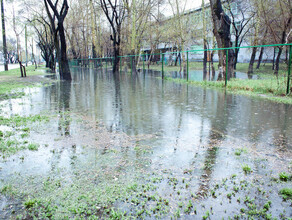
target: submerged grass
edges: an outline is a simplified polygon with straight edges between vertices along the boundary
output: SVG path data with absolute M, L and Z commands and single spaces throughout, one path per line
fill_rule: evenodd
M 45 123 L 49 121 L 49 116 L 43 115 L 35 115 L 25 116 L 13 115 L 15 116 L 8 117 L 0 116 L 0 125 L 14 130 L 13 132 L 8 130 L 4 131 L 0 130 L 0 158 L 6 158 L 12 155 L 17 153 L 19 151 L 27 149 L 34 151 L 38 151 L 39 145 L 32 143 L 29 144 L 27 140 L 22 140 L 29 137 L 29 133 L 35 123 L 41 123 L 39 122 Z

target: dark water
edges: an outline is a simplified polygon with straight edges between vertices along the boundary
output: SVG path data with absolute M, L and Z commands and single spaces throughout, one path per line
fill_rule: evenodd
M 248 163 L 255 172 L 251 179 L 259 175 L 261 180 L 269 180 L 270 175 L 289 170 L 288 165 L 291 161 L 292 145 L 292 106 L 238 95 L 227 94 L 226 92 L 187 85 L 162 80 L 149 73 L 135 75 L 121 74 L 119 78 L 114 78 L 111 73 L 93 69 L 73 68 L 73 82 L 59 82 L 50 86 L 26 90 L 30 95 L 24 98 L 2 102 L 2 115 L 9 115 L 19 114 L 23 115 L 38 114 L 44 112 L 53 112 L 57 114 L 55 119 L 51 120 L 47 128 L 40 130 L 41 134 L 32 134 L 33 140 L 43 145 L 48 144 L 49 148 L 43 147 L 37 152 L 29 153 L 29 159 L 22 162 L 17 161 L 19 155 L 13 156 L 4 162 L 0 163 L 0 179 L 7 181 L 17 173 L 21 175 L 45 175 L 58 168 L 65 168 L 69 173 L 73 170 L 84 168 L 91 169 L 93 163 L 103 166 L 104 161 L 97 161 L 95 149 L 83 147 L 91 144 L 91 138 L 95 135 L 89 130 L 85 130 L 77 122 L 78 115 L 84 117 L 90 121 L 104 124 L 107 130 L 111 132 L 124 133 L 129 136 L 150 135 L 142 143 L 151 147 L 152 153 L 147 156 L 148 165 L 142 169 L 148 169 L 158 172 L 165 169 L 169 170 L 176 176 L 182 176 L 186 170 L 192 170 L 192 175 L 198 177 L 191 181 L 192 190 L 198 193 L 207 192 L 213 183 L 235 173 L 242 173 L 241 164 Z M 123 152 L 120 158 L 136 161 L 130 170 L 136 173 L 141 167 L 140 161 L 144 159 L 139 154 L 129 151 Z M 247 148 L 248 156 L 242 160 L 238 160 L 234 155 L 234 151 L 239 148 Z M 223 209 L 213 200 L 207 200 L 220 214 L 224 216 Z M 260 165 L 258 159 L 265 160 L 265 168 Z M 271 197 L 280 202 L 276 191 Z M 162 187 L 158 191 L 164 195 L 166 190 Z M 6 200 L 2 197 L 1 204 L 6 204 Z M 276 206 L 273 213 L 279 214 Z M 57 153 L 52 153 L 52 149 L 57 149 Z M 77 142 L 77 148 L 71 148 Z M 287 209 L 288 213 L 292 213 L 291 209 Z M 73 140 L 66 140 L 70 136 Z M 58 140 L 65 137 L 64 141 Z

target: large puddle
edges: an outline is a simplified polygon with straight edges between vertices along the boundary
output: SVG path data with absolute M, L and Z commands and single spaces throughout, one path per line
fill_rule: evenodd
M 279 193 L 284 188 L 291 188 L 292 146 L 292 106 L 262 100 L 243 96 L 228 94 L 222 91 L 163 81 L 154 75 L 141 73 L 137 75 L 121 74 L 119 78 L 114 78 L 110 72 L 84 68 L 73 68 L 73 83 L 59 82 L 50 86 L 25 90 L 28 95 L 22 98 L 1 102 L 1 115 L 6 117 L 40 115 L 49 116 L 48 122 L 37 121 L 31 124 L 29 136 L 23 137 L 18 135 L 19 130 L 1 125 L 2 131 L 13 130 L 15 139 L 38 143 L 38 150 L 21 150 L 11 156 L 3 158 L 0 163 L 0 218 L 52 218 L 56 219 L 73 218 L 88 218 L 93 215 L 103 218 L 178 218 L 191 219 L 246 218 L 251 217 L 255 219 L 272 217 L 283 218 L 292 217 L 291 200 L 283 198 Z M 288 175 L 288 179 L 278 177 L 283 171 Z

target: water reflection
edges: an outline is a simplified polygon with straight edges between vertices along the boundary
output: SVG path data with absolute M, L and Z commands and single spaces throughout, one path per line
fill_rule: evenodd
M 208 169 L 204 169 L 198 173 L 202 180 L 205 176 L 212 177 L 219 157 L 222 157 L 221 143 L 230 141 L 234 141 L 240 145 L 245 145 L 246 142 L 251 142 L 254 149 L 270 154 L 289 153 L 292 147 L 292 115 L 291 106 L 237 95 L 233 95 L 214 90 L 166 81 L 152 76 L 160 73 L 147 71 L 133 75 L 122 73 L 115 77 L 105 69 L 101 70 L 85 68 L 73 68 L 72 73 L 73 78 L 72 83 L 60 82 L 48 87 L 38 88 L 38 93 L 34 93 L 26 99 L 25 104 L 21 105 L 12 100 L 2 110 L 13 114 L 24 113 L 28 115 L 46 111 L 58 112 L 58 116 L 55 124 L 51 124 L 47 132 L 52 132 L 66 138 L 79 135 L 79 128 L 74 121 L 73 115 L 81 116 L 96 123 L 97 128 L 102 122 L 108 130 L 113 132 L 118 131 L 124 132 L 129 135 L 143 135 L 152 134 L 154 138 L 145 143 L 153 147 L 152 164 L 161 164 L 161 166 L 183 168 L 194 166 L 197 154 L 202 154 L 204 158 L 202 161 Z M 140 151 L 133 154 L 126 148 L 121 151 L 124 162 L 132 158 L 137 161 L 141 158 Z M 74 150 L 70 151 L 65 154 L 74 156 Z M 206 177 L 203 185 L 209 185 Z M 59 153 L 64 154 L 64 150 L 60 149 Z M 205 146 L 202 153 L 200 146 Z M 49 143 L 55 143 L 51 139 Z M 87 136 L 91 135 L 89 130 Z M 56 160 L 59 160 L 56 153 Z M 106 144 L 104 148 L 106 153 Z

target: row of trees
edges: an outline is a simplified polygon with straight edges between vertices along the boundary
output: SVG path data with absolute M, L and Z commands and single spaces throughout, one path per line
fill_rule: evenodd
M 55 71 L 56 60 L 59 61 L 61 78 L 71 80 L 67 57 L 75 59 L 81 58 L 114 56 L 114 72 L 118 71 L 119 55 L 136 54 L 142 54 L 142 48 L 146 46 L 150 48 L 151 53 L 155 53 L 159 44 L 163 43 L 170 46 L 171 50 L 182 51 L 195 44 L 202 45 L 204 49 L 215 47 L 215 41 L 218 47 L 240 46 L 244 43 L 251 45 L 285 43 L 291 42 L 291 16 L 292 8 L 290 0 L 226 0 L 222 5 L 220 0 L 212 0 L 208 3 L 202 0 L 202 10 L 193 14 L 186 10 L 187 0 L 61 0 L 45 0 L 41 1 L 35 0 L 20 0 L 22 10 L 30 12 L 21 14 L 21 22 L 15 22 L 14 26 L 30 25 L 30 28 L 35 30 L 37 41 L 48 67 Z M 230 77 L 236 66 L 239 49 L 229 50 L 228 58 Z M 259 51 L 255 48 L 252 52 L 249 73 L 252 73 L 256 55 L 259 52 L 258 67 L 263 53 L 263 48 Z M 226 52 L 220 51 L 219 57 L 220 72 L 224 73 Z M 279 46 L 275 64 L 275 74 L 278 73 L 280 58 L 284 48 Z M 182 71 L 185 65 L 185 57 L 178 52 L 177 59 L 181 59 Z M 167 4 L 171 11 L 166 18 L 163 9 Z M 206 66 L 207 53 L 204 53 L 204 77 L 207 73 Z M 134 68 L 139 62 L 139 57 L 132 58 Z M 172 56 L 168 65 L 178 64 L 172 62 Z M 16 41 L 19 36 L 15 31 Z M 199 14 L 199 19 L 194 18 Z

